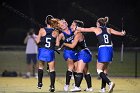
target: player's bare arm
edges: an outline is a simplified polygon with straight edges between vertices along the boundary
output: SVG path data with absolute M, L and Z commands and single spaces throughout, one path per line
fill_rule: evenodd
M 123 36 L 127 33 L 124 31 L 120 32 L 115 30 L 111 28 L 109 30 L 111 34 L 122 36 Z
M 38 35 L 36 39 L 36 43 L 39 43 L 42 35 L 44 31 L 44 28 L 41 28 L 39 31 Z
M 81 33 L 77 33 L 72 43 L 71 44 L 67 43 L 63 43 L 65 44 L 63 45 L 71 48 L 74 48 L 77 44 L 81 36 Z
M 82 32 L 95 32 L 96 30 L 96 28 L 95 27 L 85 28 L 77 27 L 76 30 L 78 30 Z
M 60 33 L 56 39 L 56 46 L 60 46 L 60 41 L 63 40 L 64 40 L 64 36 L 61 32 L 61 35 Z

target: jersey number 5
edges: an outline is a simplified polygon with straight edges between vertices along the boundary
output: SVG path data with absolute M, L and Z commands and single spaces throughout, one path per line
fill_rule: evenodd
M 49 48 L 51 44 L 50 42 L 51 38 L 46 38 L 46 42 L 45 47 Z

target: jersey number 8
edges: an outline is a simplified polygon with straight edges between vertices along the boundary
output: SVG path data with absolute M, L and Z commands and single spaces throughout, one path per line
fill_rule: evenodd
M 104 41 L 105 43 L 109 43 L 109 39 L 107 34 L 104 34 L 103 37 L 104 37 Z

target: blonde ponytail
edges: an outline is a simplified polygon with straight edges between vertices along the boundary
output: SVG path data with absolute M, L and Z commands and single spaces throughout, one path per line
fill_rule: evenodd
M 104 23 L 107 24 L 109 20 L 109 18 L 107 17 L 104 18 Z
M 99 22 L 100 26 L 106 26 L 107 22 L 108 24 L 109 18 L 107 17 L 103 17 L 105 18 L 100 18 L 96 21 Z

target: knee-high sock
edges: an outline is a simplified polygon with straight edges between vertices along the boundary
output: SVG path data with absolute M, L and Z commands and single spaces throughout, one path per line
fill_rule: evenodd
M 38 69 L 38 83 L 42 83 L 43 74 L 43 70 L 42 69 Z
M 109 85 L 110 81 L 111 82 L 107 77 L 105 74 L 105 73 L 102 72 L 99 74 L 102 79 Z
M 91 75 L 90 74 L 87 74 L 86 73 L 85 78 L 88 88 L 91 88 L 92 86 L 91 79 Z
M 51 85 L 49 85 L 54 87 L 55 83 L 55 79 L 56 75 L 55 71 L 51 71 L 53 72 L 50 72 L 50 77 Z
M 76 78 L 76 84 L 74 84 L 78 87 L 80 87 L 80 85 L 82 81 L 83 77 L 83 73 L 77 73 Z
M 69 85 L 70 84 L 70 80 L 72 76 L 72 72 L 71 71 L 67 71 L 66 74 L 66 85 Z
M 76 84 L 76 76 L 77 72 L 73 72 L 74 80 Z
M 102 79 L 101 89 L 106 87 L 106 82 Z M 108 75 L 106 74 L 105 74 L 106 76 Z
M 102 79 L 101 89 L 105 88 L 106 86 L 106 81 L 105 81 Z

